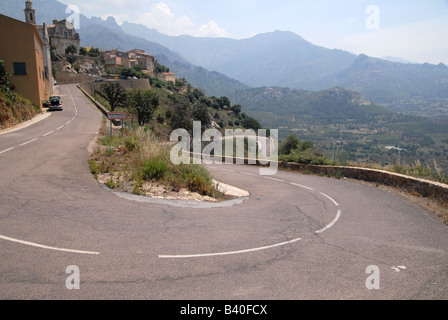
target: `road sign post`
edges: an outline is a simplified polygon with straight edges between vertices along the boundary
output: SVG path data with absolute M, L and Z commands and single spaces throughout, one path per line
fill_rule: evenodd
M 110 121 L 110 133 L 112 136 L 112 121 L 115 120 L 120 120 L 121 124 L 121 128 L 122 136 L 123 138 L 123 131 L 124 120 L 127 119 L 127 115 L 126 112 L 109 112 L 107 115 L 107 116 Z

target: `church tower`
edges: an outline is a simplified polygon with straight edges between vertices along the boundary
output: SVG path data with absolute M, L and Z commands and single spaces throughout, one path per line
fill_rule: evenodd
M 24 10 L 26 21 L 26 23 L 33 24 L 31 25 L 36 25 L 36 22 L 35 11 L 32 7 L 32 2 L 28 0 L 25 3 L 26 7 Z

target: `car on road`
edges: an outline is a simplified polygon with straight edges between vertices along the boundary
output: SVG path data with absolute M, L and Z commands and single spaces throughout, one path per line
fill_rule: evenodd
M 105 80 L 103 78 L 99 78 L 94 81 L 96 82 L 102 82 Z
M 62 111 L 63 109 L 63 104 L 61 98 L 58 96 L 52 96 L 49 98 L 48 105 L 49 111 L 58 110 Z

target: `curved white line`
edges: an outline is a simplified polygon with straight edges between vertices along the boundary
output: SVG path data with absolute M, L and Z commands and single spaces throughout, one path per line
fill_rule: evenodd
M 285 242 L 280 243 L 273 245 L 250 249 L 244 250 L 226 252 L 214 253 L 204 254 L 182 255 L 159 255 L 159 258 L 166 259 L 170 259 L 191 258 L 205 257 L 218 256 L 231 255 L 244 253 L 253 252 L 269 249 L 276 247 L 283 246 L 297 242 L 303 239 L 299 238 L 293 240 Z
M 315 190 L 313 188 L 298 184 L 294 183 L 291 182 L 290 184 L 298 187 L 307 189 L 313 191 Z
M 97 252 L 93 252 L 87 251 L 77 250 L 48 246 L 31 242 L 21 240 L 8 237 L 1 235 L 0 234 L 0 239 L 1 239 L 22 244 L 37 247 L 39 248 L 52 250 L 66 252 L 82 254 L 94 255 L 98 255 L 101 253 Z
M 330 200 L 338 207 L 339 207 L 339 204 L 332 198 L 324 193 L 321 192 L 320 194 L 324 196 Z
M 315 231 L 316 234 L 321 233 L 327 230 L 333 226 L 339 219 L 341 214 L 341 210 L 338 210 L 337 214 L 334 220 L 326 226 L 323 228 L 317 231 Z

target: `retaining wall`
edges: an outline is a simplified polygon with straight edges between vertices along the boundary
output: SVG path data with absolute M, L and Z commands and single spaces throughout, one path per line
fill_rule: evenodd
M 424 197 L 437 199 L 448 204 L 448 185 L 428 180 L 416 178 L 400 174 L 382 170 L 354 167 L 332 166 L 325 166 L 309 165 L 287 162 L 277 162 L 279 169 L 301 172 L 310 172 L 314 174 L 350 178 L 369 182 L 373 182 L 388 186 L 395 187 L 410 193 L 417 193 Z M 231 158 L 223 156 L 222 163 L 225 163 L 226 159 L 232 163 L 236 163 L 235 159 L 239 159 L 242 164 L 251 165 L 264 166 L 258 160 L 245 158 Z M 199 155 L 195 153 L 195 158 Z M 273 167 L 273 164 L 267 165 Z
M 408 176 L 396 173 L 380 170 L 365 168 L 334 166 L 319 166 L 305 165 L 294 163 L 279 162 L 279 168 L 295 171 L 300 171 L 311 172 L 315 174 L 334 175 L 334 176 L 343 177 L 377 183 L 388 186 L 397 187 L 404 191 L 412 193 L 417 193 L 424 197 L 432 198 L 436 198 L 448 203 L 448 185 L 440 183 Z
M 84 88 L 83 90 L 82 84 L 80 84 L 77 86 L 88 98 L 92 99 L 91 100 L 103 114 L 106 118 L 107 118 L 109 110 L 101 104 L 94 99 Z M 112 123 L 117 126 L 121 124 L 121 121 L 119 120 L 112 120 Z

